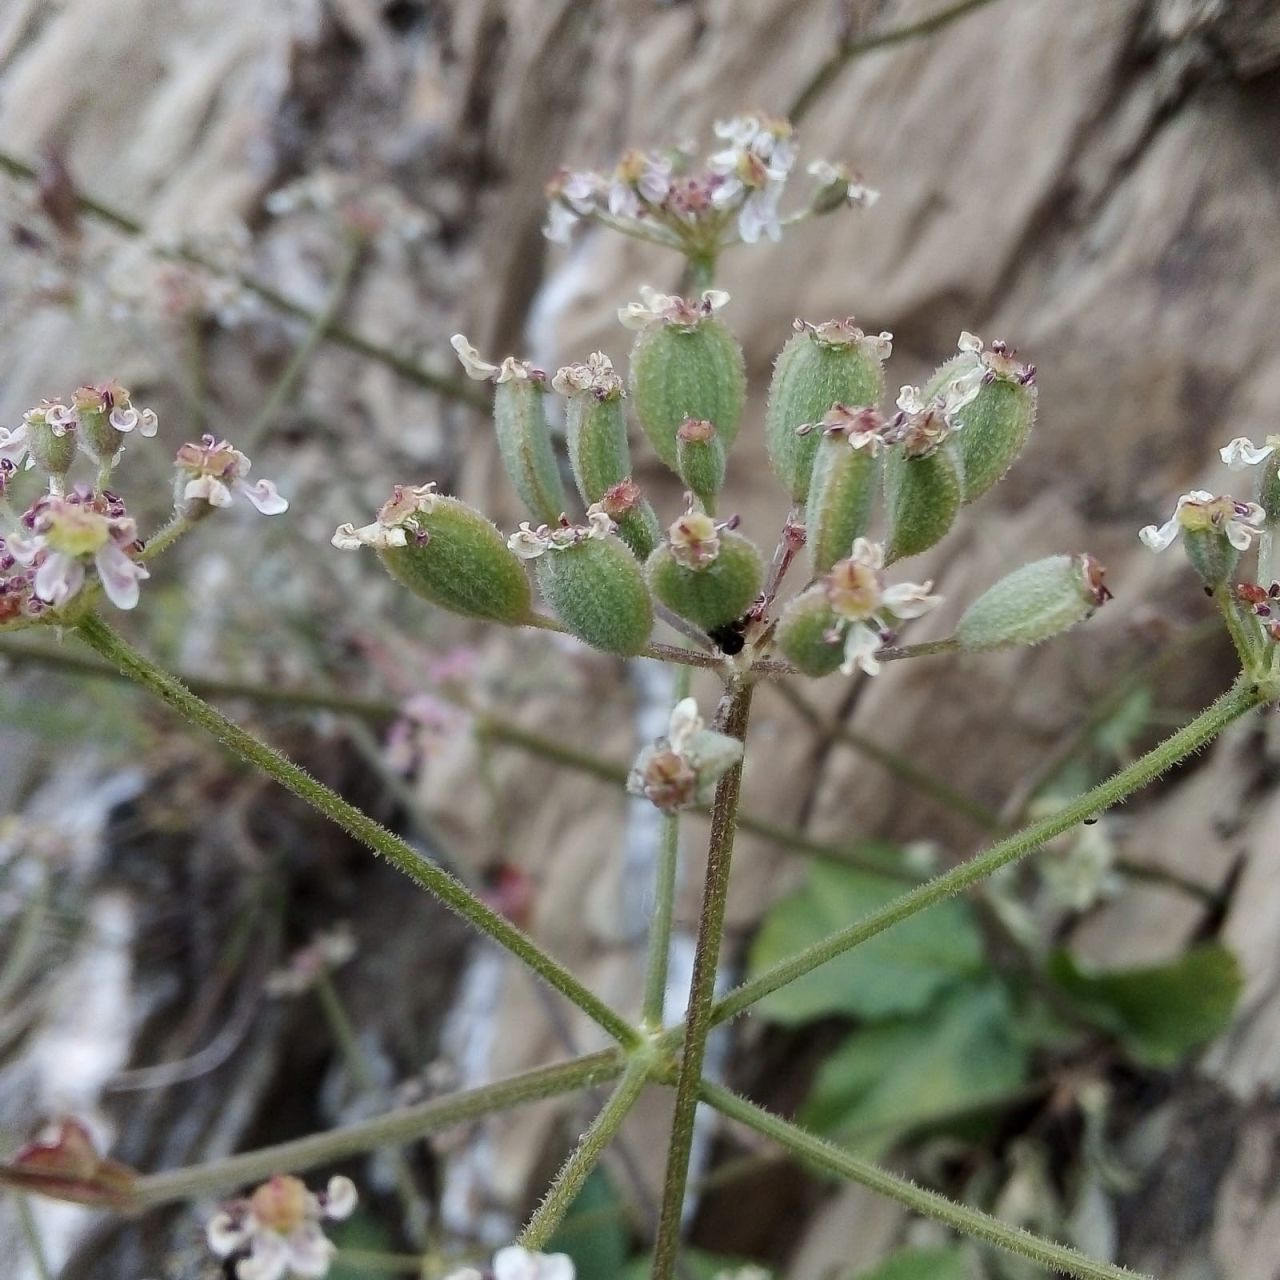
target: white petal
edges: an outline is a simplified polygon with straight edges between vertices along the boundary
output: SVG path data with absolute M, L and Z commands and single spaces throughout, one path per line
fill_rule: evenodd
M 465 1267 L 446 1276 L 443 1280 L 484 1280 L 482 1273 L 475 1268 Z
M 851 555 L 852 559 L 871 568 L 878 570 L 884 566 L 884 548 L 882 544 L 873 542 L 864 537 L 860 537 L 854 540 Z
M 206 1225 L 206 1237 L 210 1249 L 217 1257 L 226 1257 L 247 1242 L 253 1234 L 245 1218 L 225 1212 L 218 1212 Z
M 1268 444 L 1260 448 L 1253 445 L 1247 437 L 1239 437 L 1232 440 L 1220 450 L 1220 458 L 1231 470 L 1241 470 L 1247 467 L 1261 463 L 1275 451 L 1275 445 Z M 0 452 L 3 447 L 0 443 Z
M 37 570 L 34 583 L 35 594 L 42 600 L 55 606 L 60 606 L 79 592 L 84 583 L 85 571 L 83 564 L 77 558 L 58 552 L 49 552 Z
M 536 1256 L 519 1246 L 513 1245 L 502 1248 L 495 1253 L 493 1260 L 493 1271 L 495 1280 L 537 1280 L 537 1261 Z
M 926 407 L 919 389 L 910 385 L 902 385 L 896 403 L 898 408 L 906 413 L 921 413 Z
M 184 500 L 202 500 L 214 507 L 226 507 L 231 504 L 232 496 L 230 489 L 218 478 L 210 475 L 202 475 L 191 479 L 183 489 Z
M 358 1198 L 356 1186 L 349 1177 L 335 1176 L 329 1180 L 326 1188 L 324 1213 L 328 1218 L 338 1220 L 347 1218 L 355 1209 Z
M 671 712 L 668 733 L 668 740 L 672 748 L 677 754 L 681 754 L 691 736 L 705 728 L 704 722 L 699 714 L 696 700 L 690 696 L 676 703 Z
M 290 1233 L 286 1239 L 289 1271 L 296 1276 L 310 1279 L 327 1275 L 336 1247 L 324 1235 L 318 1224 L 310 1221 L 300 1226 Z
M 568 1255 L 561 1253 L 545 1255 L 540 1259 L 540 1267 L 538 1273 L 538 1280 L 575 1280 L 575 1269 L 572 1260 Z
M 24 422 L 12 431 L 6 428 L 0 428 L 0 459 L 6 458 L 16 463 L 27 450 L 28 425 Z
M 464 368 L 467 375 L 476 380 L 492 380 L 499 372 L 499 367 L 483 360 L 476 349 L 461 333 L 452 336 L 450 342 Z
M 114 407 L 111 411 L 108 418 L 109 424 L 117 430 L 123 433 L 129 433 L 140 424 L 140 416 L 137 410 L 131 407 L 127 408 Z
M 95 556 L 95 565 L 105 593 L 110 601 L 118 608 L 128 610 L 136 606 L 139 596 L 139 582 L 151 576 L 145 566 L 135 562 L 116 543 L 110 542 L 99 549 Z
M 723 308 L 730 300 L 730 295 L 728 291 L 716 289 L 708 289 L 703 292 L 702 300 L 708 311 L 713 313 Z
M 290 1250 L 283 1238 L 274 1232 L 264 1231 L 254 1235 L 250 1256 L 239 1262 L 236 1267 L 237 1280 L 284 1280 L 288 1273 L 290 1264 Z
M 877 630 L 860 623 L 854 623 L 849 629 L 845 639 L 844 656 L 840 669 L 843 674 L 851 676 L 856 668 L 860 668 L 868 675 L 878 674 L 881 665 L 874 656 L 882 644 Z
M 972 354 L 980 356 L 983 350 L 983 344 L 981 338 L 968 331 L 962 331 L 957 345 L 960 352 Z
M 262 479 L 251 485 L 239 479 L 233 482 L 234 490 L 248 499 L 261 514 L 268 515 L 281 514 L 289 508 L 289 502 L 279 494 L 274 484 L 270 480 Z
M 536 559 L 548 549 L 548 540 L 532 529 L 527 522 L 523 522 L 518 531 L 509 535 L 507 546 L 519 559 Z
M 572 240 L 572 230 L 579 220 L 579 216 L 557 199 L 549 205 L 546 220 L 542 229 L 543 236 L 553 243 L 568 246 Z
M 407 535 L 405 529 L 399 526 L 388 527 L 375 522 L 357 529 L 349 523 L 339 526 L 331 539 L 331 544 L 339 549 L 353 550 L 368 546 L 377 548 L 400 547 L 407 545 Z
M 911 619 L 921 616 L 942 603 L 942 597 L 930 594 L 932 582 L 920 584 L 903 583 L 888 587 L 882 594 L 882 605 L 900 619 Z
M 138 427 L 140 434 L 144 437 L 150 438 L 156 435 L 158 427 L 158 417 L 152 409 L 144 409 L 139 416 Z
M 1175 516 L 1161 526 L 1149 525 L 1142 528 L 1139 532 L 1139 537 L 1143 544 L 1153 551 L 1161 551 L 1167 548 L 1177 537 L 1180 526 Z

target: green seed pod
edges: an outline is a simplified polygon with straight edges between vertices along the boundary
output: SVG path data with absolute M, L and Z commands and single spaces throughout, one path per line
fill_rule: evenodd
M 877 404 L 884 391 L 883 363 L 891 352 L 891 335 L 884 333 L 877 336 L 865 334 L 850 320 L 828 322 L 816 326 L 796 320 L 796 333 L 788 341 L 776 361 L 766 415 L 766 443 L 772 468 L 797 504 L 806 500 L 819 437 L 813 432 L 797 435 L 797 427 L 819 423 L 835 403 L 857 406 Z
M 1088 617 L 1112 596 L 1104 581 L 1105 570 L 1091 555 L 1055 555 L 1020 567 L 993 585 L 970 605 L 956 626 L 955 637 L 963 650 L 973 651 L 1035 644 L 1061 633 Z
M 44 404 L 23 414 L 26 429 L 26 447 L 35 466 L 48 476 L 64 479 L 74 462 L 76 454 L 75 422 L 68 420 L 69 414 L 62 404 Z
M 545 389 L 541 378 L 527 375 L 496 382 L 493 414 L 501 459 L 514 487 L 532 515 L 543 523 L 553 524 L 565 510 L 566 498 L 553 449 L 543 400 Z
M 586 535 L 568 545 L 552 546 L 537 558 L 535 572 L 540 591 L 547 604 L 573 635 L 592 647 L 617 656 L 633 656 L 646 647 L 653 627 L 652 603 L 641 568 L 631 551 L 612 533 L 602 537 Z
M 866 533 L 879 480 L 883 420 L 875 409 L 851 410 L 840 404 L 833 406 L 824 418 L 813 466 L 805 517 L 806 541 L 815 575 L 826 571 L 839 559 L 848 555 L 855 539 Z
M 699 304 L 646 292 L 644 306 L 634 304 L 620 313 L 627 324 L 643 325 L 632 352 L 630 369 L 632 396 L 639 422 L 658 457 L 672 470 L 678 472 L 677 430 L 688 417 L 711 421 L 726 452 L 738 433 L 746 392 L 745 366 L 741 347 L 727 328 L 712 313 L 728 296 L 708 290 Z
M 1221 531 L 1211 528 L 1186 528 L 1184 532 L 1185 551 L 1189 561 L 1207 587 L 1216 588 L 1229 581 L 1236 569 L 1241 553 Z
M 958 445 L 964 470 L 965 489 L 964 503 L 972 502 L 986 492 L 1005 475 L 1026 442 L 1036 416 L 1037 392 L 1034 367 L 1015 360 L 1006 343 L 996 341 L 987 350 L 977 336 L 964 332 L 959 341 L 960 354 L 940 366 L 925 389 L 925 398 L 952 396 L 955 404 L 951 414 L 960 432 Z
M 477 511 L 456 498 L 409 490 L 400 490 L 384 508 L 374 529 L 403 529 L 407 539 L 404 545 L 389 544 L 388 538 L 360 537 L 361 531 L 350 531 L 350 541 L 335 540 L 335 545 L 350 546 L 364 540 L 378 547 L 378 556 L 392 577 L 422 598 L 452 612 L 508 625 L 520 625 L 530 614 L 531 592 L 525 569 L 494 526 Z M 412 496 L 417 495 L 418 506 L 414 508 Z
M 832 609 L 822 583 L 808 588 L 790 600 L 784 609 L 775 632 L 775 645 L 784 658 L 804 674 L 815 677 L 827 675 L 838 669 L 843 659 L 843 646 L 840 636 L 840 621 Z
M 923 456 L 910 456 L 897 447 L 888 454 L 885 467 L 885 490 L 889 531 L 885 558 L 888 563 L 921 553 L 937 543 L 950 529 L 959 511 L 963 492 L 963 474 L 959 457 L 953 446 L 949 444 Z
M 724 449 L 713 424 L 709 420 L 689 418 L 677 430 L 677 472 L 686 486 L 702 504 L 707 513 L 714 513 L 715 498 L 724 484 L 726 464 Z
M 661 532 L 657 515 L 652 506 L 642 495 L 640 489 L 629 477 L 608 488 L 598 504 L 608 516 L 616 522 L 618 535 L 641 561 L 646 560 L 660 540 Z
M 558 371 L 552 382 L 553 388 L 566 397 L 566 440 L 569 459 L 578 490 L 587 505 L 602 501 L 609 489 L 631 476 L 631 464 L 623 406 L 623 384 L 605 353 L 596 352 L 583 364 L 567 366 Z
M 759 551 L 749 539 L 728 529 L 717 528 L 709 516 L 694 511 L 675 521 L 668 533 L 668 539 L 655 550 L 647 562 L 645 570 L 653 595 L 671 611 L 708 631 L 741 617 L 760 594 L 764 569 Z

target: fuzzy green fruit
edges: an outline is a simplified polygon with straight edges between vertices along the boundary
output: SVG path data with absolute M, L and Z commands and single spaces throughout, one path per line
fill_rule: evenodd
M 494 419 L 500 455 L 513 486 L 534 518 L 543 523 L 554 524 L 566 508 L 566 497 L 552 445 L 544 404 L 545 390 L 540 380 L 525 377 L 497 383 L 494 394 Z
M 573 545 L 550 549 L 535 560 L 535 571 L 539 589 L 548 606 L 573 635 L 592 647 L 608 653 L 626 657 L 636 655 L 647 646 L 653 625 L 652 603 L 642 571 L 634 555 L 614 534 L 602 538 L 586 537 Z
M 763 581 L 763 563 L 759 551 L 748 538 L 727 529 L 719 534 L 718 553 L 700 568 L 689 567 L 678 559 L 680 552 L 668 543 L 661 544 L 648 559 L 645 570 L 653 595 L 671 611 L 705 629 L 710 630 L 741 617 L 759 595 Z
M 724 485 L 726 466 L 724 447 L 712 423 L 706 420 L 688 419 L 677 430 L 677 470 L 682 481 L 701 503 L 708 513 L 714 513 L 715 498 Z
M 896 448 L 887 455 L 885 469 L 885 494 L 889 529 L 886 550 L 886 564 L 923 552 L 937 543 L 951 528 L 959 511 L 963 496 L 962 464 L 953 443 L 949 442 L 931 453 L 910 458 Z
M 1022 566 L 993 585 L 970 605 L 956 626 L 955 637 L 962 649 L 972 651 L 1038 643 L 1061 633 L 1092 615 L 1111 596 L 1104 584 L 1104 569 L 1089 555 L 1056 555 Z
M 838 669 L 843 659 L 843 645 L 838 637 L 840 621 L 829 604 L 824 586 L 818 583 L 795 596 L 784 609 L 775 632 L 774 643 L 783 657 L 804 674 L 815 677 L 827 675 Z
M 875 444 L 860 448 L 852 447 L 849 435 L 839 429 L 822 433 L 815 457 L 805 516 L 806 544 L 814 574 L 824 573 L 838 560 L 848 555 L 855 539 L 866 533 L 879 481 L 880 463 Z

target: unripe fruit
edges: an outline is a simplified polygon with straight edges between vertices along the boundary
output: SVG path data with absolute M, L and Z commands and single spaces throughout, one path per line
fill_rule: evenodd
M 1038 643 L 1066 630 L 1088 617 L 1112 595 L 1104 583 L 1104 568 L 1090 555 L 1056 555 L 1022 566 L 993 585 L 970 605 L 956 626 L 955 637 L 962 649 L 972 651 Z
M 608 653 L 626 657 L 639 653 L 647 645 L 653 626 L 652 604 L 641 568 L 631 551 L 614 534 L 600 538 L 588 536 L 571 545 L 549 549 L 535 560 L 535 572 L 540 592 L 552 611 L 573 635 L 592 647 Z
M 931 453 L 909 458 L 897 447 L 887 455 L 885 470 L 885 487 L 888 527 L 886 558 L 888 563 L 923 552 L 938 542 L 950 529 L 958 513 L 963 495 L 962 465 L 953 443 L 949 442 Z
M 520 377 L 496 383 L 494 395 L 494 419 L 500 455 L 511 482 L 527 508 L 536 519 L 547 524 L 554 523 L 565 510 L 566 498 L 553 449 L 543 400 L 545 389 L 540 378 Z
M 729 530 L 718 532 L 718 548 L 713 557 L 704 557 L 700 567 L 691 567 L 691 562 L 681 563 L 681 548 L 666 541 L 653 552 L 646 564 L 646 573 L 653 595 L 671 611 L 706 630 L 711 630 L 742 616 L 759 595 L 763 581 L 763 564 L 759 551 L 748 538 Z
M 673 471 L 679 473 L 677 430 L 688 417 L 712 422 L 723 448 L 728 451 L 738 431 L 746 395 L 745 367 L 741 348 L 726 326 L 710 314 L 688 314 L 678 319 L 657 319 L 640 332 L 632 352 L 630 368 L 632 396 L 639 422 L 658 457 Z
M 34 411 L 26 415 L 27 435 L 27 448 L 34 465 L 49 477 L 64 478 L 76 459 L 76 438 L 73 426 L 63 426 L 60 433 L 42 412 Z
M 639 560 L 646 560 L 660 540 L 661 532 L 658 518 L 651 504 L 642 495 L 638 485 L 627 478 L 609 488 L 600 500 L 600 506 L 617 525 L 618 536 L 628 545 Z
M 520 624 L 530 615 L 531 591 L 523 565 L 507 546 L 497 529 L 481 514 L 454 497 L 433 495 L 428 509 L 419 510 L 403 523 L 409 538 L 405 546 L 380 546 L 377 553 L 391 576 L 419 596 L 453 613 L 510 625 Z
M 884 392 L 883 362 L 891 351 L 891 335 L 866 335 L 850 321 L 830 321 L 817 327 L 796 321 L 797 331 L 785 345 L 776 362 L 766 414 L 766 443 L 772 468 L 796 503 L 806 500 L 818 439 L 817 434 L 796 435 L 797 427 L 819 423 L 834 404 L 875 405 Z
M 775 632 L 775 645 L 784 658 L 804 674 L 815 677 L 827 675 L 838 669 L 843 659 L 843 645 L 840 635 L 840 621 L 829 603 L 824 585 L 820 583 L 806 589 L 789 601 L 784 609 Z
M 873 408 L 851 411 L 834 405 L 821 432 L 813 467 L 805 518 L 806 541 L 815 575 L 825 572 L 839 559 L 848 555 L 855 539 L 866 533 L 879 481 L 882 419 Z
M 586 505 L 600 502 L 609 490 L 631 476 L 631 464 L 623 406 L 623 385 L 607 356 L 597 351 L 585 363 L 561 368 L 553 380 L 553 387 L 567 398 L 565 425 L 567 450 L 576 485 Z
M 677 430 L 677 472 L 686 486 L 702 504 L 707 513 L 713 513 L 716 496 L 724 484 L 726 464 L 724 449 L 714 425 L 707 420 L 689 418 Z

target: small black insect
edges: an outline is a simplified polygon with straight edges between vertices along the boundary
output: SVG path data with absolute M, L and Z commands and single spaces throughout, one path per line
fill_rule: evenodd
M 745 646 L 745 633 L 749 622 L 748 615 L 743 616 L 709 630 L 708 634 L 724 654 L 731 656 L 741 653 Z

